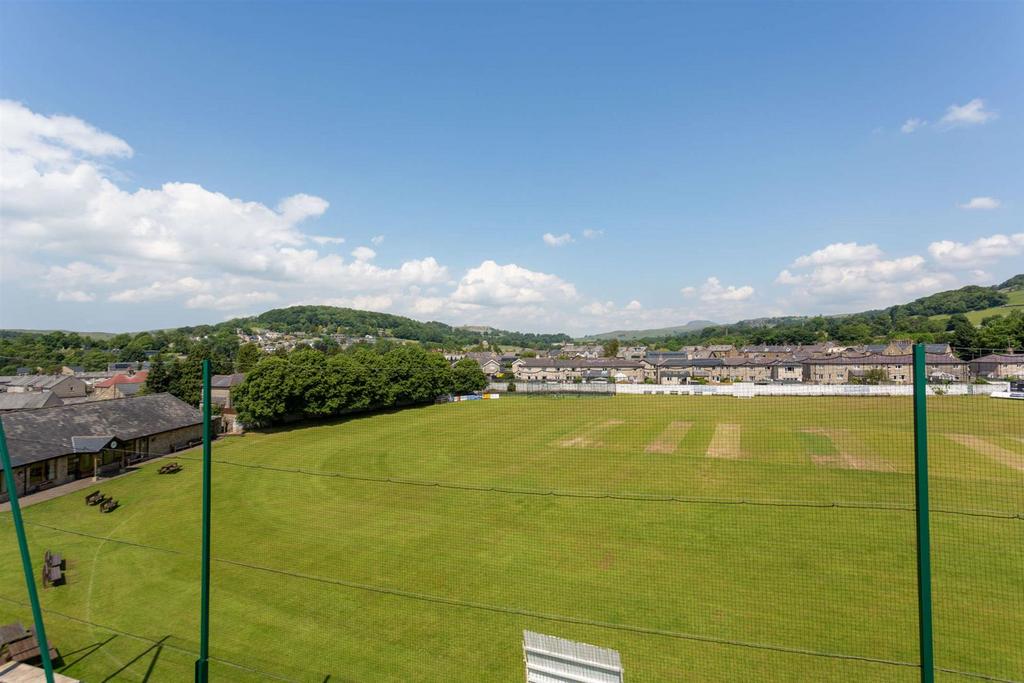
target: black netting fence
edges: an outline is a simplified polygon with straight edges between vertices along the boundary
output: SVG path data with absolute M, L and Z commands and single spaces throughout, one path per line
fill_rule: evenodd
M 564 643 L 529 635 L 524 655 L 524 631 L 587 644 L 618 654 L 569 647 L 575 658 L 606 663 L 574 664 L 579 680 L 615 681 L 617 665 L 629 681 L 908 681 L 920 679 L 915 514 L 914 397 L 906 380 L 860 385 L 852 396 L 833 389 L 760 390 L 748 386 L 573 389 L 552 384 L 465 400 L 252 430 L 218 439 L 213 446 L 211 677 L 220 680 L 359 681 L 456 681 L 523 680 L 527 663 L 538 670 L 530 681 L 566 680 Z M 64 673 L 88 680 L 189 680 L 198 651 L 201 452 L 196 449 L 137 464 L 134 471 L 24 509 L 33 559 L 41 565 L 46 551 L 64 556 L 66 580 L 40 590 L 44 615 Z M 938 680 L 1024 680 L 1024 401 L 992 397 L 1004 384 L 971 384 L 934 377 L 927 400 L 935 661 Z M 0 514 L 0 623 L 32 623 L 9 516 Z M 96 489 L 120 503 L 106 514 L 84 500 Z M 161 474 L 159 469 L 174 461 L 181 471 Z M 983 355 L 977 350 L 958 350 L 964 359 Z
M 1024 380 L 1011 364 L 985 362 L 1006 350 L 978 349 L 955 349 L 959 358 L 976 359 L 974 365 L 979 371 L 974 388 L 988 392 L 984 396 L 956 395 L 937 384 L 927 400 L 932 542 L 935 665 L 941 669 L 981 673 L 995 680 L 1024 680 L 1024 391 L 1010 392 L 1009 380 Z

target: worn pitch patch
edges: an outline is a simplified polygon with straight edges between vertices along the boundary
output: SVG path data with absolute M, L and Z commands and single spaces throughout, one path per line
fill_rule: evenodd
M 741 428 L 740 424 L 724 423 L 718 423 L 712 438 L 707 448 L 706 455 L 713 458 L 734 459 L 742 458 L 744 454 L 741 449 Z
M 672 421 L 659 435 L 656 439 L 645 446 L 645 453 L 674 453 L 677 449 L 679 442 L 685 437 L 692 425 L 690 422 L 680 421 Z
M 982 438 L 970 435 L 954 434 L 946 434 L 947 438 L 962 446 L 983 454 L 1004 465 L 1018 471 L 1024 472 L 1024 456 L 1015 453 L 990 442 Z
M 848 430 L 842 429 L 816 428 L 806 428 L 799 431 L 808 434 L 812 434 L 824 437 L 830 440 L 837 453 L 833 455 L 812 455 L 811 459 L 815 464 L 846 469 L 880 471 L 895 471 L 894 467 L 889 463 L 875 461 L 861 457 L 852 453 L 850 448 L 853 440 Z
M 624 421 L 619 419 L 610 419 L 605 422 L 590 426 L 570 437 L 557 441 L 556 445 L 563 448 L 586 448 L 601 447 L 603 444 L 596 438 L 600 433 L 617 426 L 624 424 Z

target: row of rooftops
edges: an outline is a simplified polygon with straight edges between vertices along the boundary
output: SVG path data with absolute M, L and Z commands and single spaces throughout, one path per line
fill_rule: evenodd
M 515 366 L 522 368 L 583 369 L 605 368 L 626 369 L 680 367 L 732 367 L 755 366 L 820 365 L 888 365 L 913 364 L 912 354 L 898 355 L 871 353 L 798 358 L 743 357 L 739 356 L 712 358 L 694 358 L 681 353 L 666 353 L 641 361 L 605 358 L 597 359 L 572 359 L 526 358 L 516 361 Z M 962 365 L 968 362 L 947 353 L 926 353 L 926 363 L 933 365 Z M 1004 355 L 1000 357 L 1011 359 L 1016 356 Z M 1024 360 L 1024 354 L 1017 354 L 1020 359 Z
M 137 397 L 86 402 L 41 409 L 0 414 L 13 468 L 79 452 L 98 443 L 106 443 L 113 438 L 124 443 L 143 437 L 201 424 L 202 416 L 198 410 L 170 394 L 164 393 Z

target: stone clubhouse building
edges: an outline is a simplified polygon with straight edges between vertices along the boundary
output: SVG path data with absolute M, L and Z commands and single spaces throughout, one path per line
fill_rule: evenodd
M 81 403 L 1 414 L 18 494 L 25 495 L 80 479 L 113 474 L 132 464 L 197 444 L 202 439 L 202 416 L 198 410 L 170 394 L 162 394 Z M 9 499 L 4 480 L 0 476 L 0 503 Z

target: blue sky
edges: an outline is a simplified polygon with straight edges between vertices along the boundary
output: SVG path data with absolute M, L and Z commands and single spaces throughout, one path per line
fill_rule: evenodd
M 608 3 L 122 4 L 0 3 L 1 190 L 0 327 L 132 330 L 214 321 L 294 303 L 335 303 L 460 323 L 576 333 L 678 324 L 697 318 L 725 321 L 771 314 L 833 313 L 887 305 L 969 282 L 991 284 L 1024 269 L 1021 162 L 1024 157 L 1024 5 L 1017 3 L 612 4 Z

